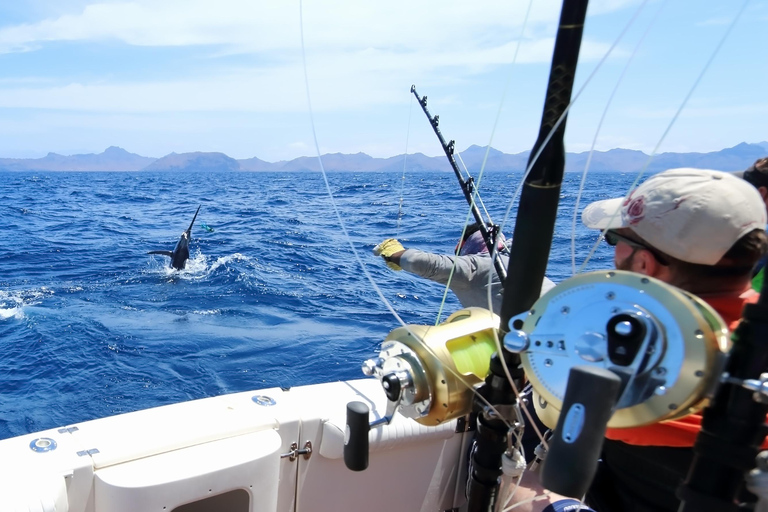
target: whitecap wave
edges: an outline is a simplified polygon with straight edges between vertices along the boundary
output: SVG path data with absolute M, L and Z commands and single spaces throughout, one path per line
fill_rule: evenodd
M 40 304 L 44 298 L 54 294 L 53 290 L 43 286 L 43 287 L 26 290 L 0 290 L 0 319 L 4 319 L 13 318 L 20 319 L 24 318 L 24 307 Z
M 204 315 L 218 315 L 222 312 L 218 309 L 212 309 L 210 310 L 198 310 L 192 311 L 193 314 L 206 316 Z
M 208 255 L 202 254 L 199 250 L 187 260 L 184 270 L 176 270 L 166 264 L 159 259 L 151 258 L 149 272 L 155 274 L 170 278 L 179 279 L 187 279 L 194 280 L 205 279 L 220 268 L 224 267 L 233 262 L 250 262 L 251 258 L 240 253 L 236 253 L 220 257 L 209 263 Z
M 22 319 L 24 316 L 22 307 L 4 308 L 0 307 L 0 320 L 4 320 L 9 318 L 13 318 Z

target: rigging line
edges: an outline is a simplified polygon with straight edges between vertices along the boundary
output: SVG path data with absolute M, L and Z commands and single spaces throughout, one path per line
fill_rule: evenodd
M 533 166 L 538 159 L 561 124 L 565 119 L 571 108 L 579 98 L 585 89 L 608 58 L 616 47 L 621 39 L 635 21 L 635 16 L 633 16 L 618 38 L 611 46 L 595 67 L 582 85 L 573 97 L 560 116 L 554 124 L 534 155 L 528 164 L 521 181 L 514 193 L 512 198 L 509 203 L 502 221 L 499 227 L 499 231 L 503 233 L 503 228 L 509 218 L 512 208 L 520 193 L 527 177 L 531 171 Z M 500 362 L 507 377 L 516 391 L 516 388 L 510 377 L 511 374 L 503 357 L 500 357 Z M 542 442 L 545 442 L 537 428 L 536 430 L 537 434 Z M 530 421 L 531 418 L 527 408 L 523 408 Z
M 512 72 L 515 68 L 519 52 L 527 25 L 532 6 L 533 0 L 529 0 L 521 27 L 510 68 L 496 115 L 489 139 L 475 186 L 475 192 L 479 198 L 479 189 L 485 170 L 489 154 L 501 114 L 508 90 L 512 80 Z M 487 288 L 488 309 L 492 311 L 493 309 L 492 284 L 493 274 L 489 273 L 488 277 Z M 496 258 L 497 243 L 491 255 L 492 258 Z M 510 380 L 512 380 L 509 372 L 504 364 L 505 373 Z M 503 234 L 503 227 L 500 225 L 497 234 Z M 501 345 L 497 343 L 497 349 Z M 499 336 L 495 335 L 496 339 Z
M 357 262 L 371 285 L 385 306 L 393 316 L 415 339 L 419 341 L 428 353 L 437 360 L 440 360 L 434 352 L 420 337 L 416 335 L 397 313 L 392 305 L 386 298 L 381 290 L 376 284 L 367 268 L 363 263 L 344 224 L 332 193 L 322 161 L 317 139 L 310 93 L 305 50 L 303 23 L 303 0 L 299 0 L 299 9 L 300 31 L 302 62 L 310 121 L 317 157 L 326 188 L 329 197 L 341 229 Z M 443 367 L 463 385 L 474 393 L 478 398 L 501 418 L 507 426 L 511 427 L 498 410 L 484 397 L 477 392 L 472 385 L 465 381 L 462 375 L 447 366 Z
M 487 146 L 476 183 L 476 189 L 478 189 L 483 176 L 494 136 L 495 134 L 512 77 L 512 72 L 515 68 L 520 48 L 531 10 L 532 6 L 533 0 L 529 0 L 518 40 L 510 67 L 510 71 L 503 91 L 490 136 L 489 142 Z
M 750 2 L 750 0 L 745 0 L 718 43 L 698 76 L 670 121 L 668 125 L 634 181 L 630 186 L 628 191 L 624 198 L 625 202 L 626 201 L 645 173 L 650 163 L 657 153 L 661 145 L 669 133 L 685 107 L 707 71 Z M 601 232 L 596 243 L 595 243 L 582 264 L 579 271 L 583 270 L 596 251 L 604 236 L 609 228 L 605 228 Z M 619 214 L 621 207 L 619 206 L 610 218 L 609 223 Z
M 387 308 L 401 325 L 406 326 L 405 322 L 400 317 L 386 298 L 381 290 L 376 284 L 360 257 L 354 246 L 341 216 L 337 205 L 329 184 L 325 170 L 323 165 L 316 132 L 307 71 L 303 24 L 303 0 L 299 1 L 301 49 L 302 49 L 302 61 L 304 74 L 306 95 L 312 133 L 318 161 L 320 169 L 330 201 L 340 227 L 344 235 L 355 258 L 372 287 Z
M 479 199 L 479 190 L 486 167 L 488 157 L 503 108 L 508 90 L 512 80 L 512 72 L 515 68 L 520 49 L 531 11 L 533 0 L 529 0 L 521 27 L 512 61 L 510 65 L 510 70 L 503 90 L 490 136 L 477 179 L 475 183 L 475 193 Z M 492 283 L 493 273 L 488 274 L 487 291 L 488 309 L 493 311 Z M 505 372 L 509 380 L 512 381 L 510 373 L 506 367 L 504 360 L 502 362 Z M 496 243 L 491 254 L 491 258 L 495 259 L 498 248 Z M 503 234 L 503 226 L 499 226 L 497 234 Z M 501 354 L 499 341 L 496 333 L 497 348 Z M 513 383 L 512 385 L 516 395 L 519 399 L 519 395 Z M 490 215 L 486 212 L 490 220 Z
M 573 214 L 571 234 L 571 265 L 572 275 L 576 275 L 576 230 L 580 200 L 582 196 L 585 185 L 588 172 L 599 134 L 613 100 L 634 58 L 649 32 L 654 25 L 668 0 L 664 0 L 635 47 L 612 91 L 608 99 L 597 127 L 582 175 L 574 207 Z M 648 0 L 644 0 L 641 6 L 635 13 L 633 17 L 637 17 L 648 2 Z
M 493 223 L 491 216 L 487 210 L 484 203 L 481 198 L 477 187 L 473 187 L 473 201 L 477 204 L 482 208 L 483 212 L 487 218 L 489 225 Z M 468 169 L 461 156 L 461 152 L 457 152 L 456 155 L 459 161 L 467 174 L 469 175 Z
M 563 122 L 571 108 L 576 102 L 594 77 L 601 68 L 618 44 L 619 40 L 625 34 L 629 27 L 634 21 L 633 17 L 617 39 L 611 46 L 595 67 L 564 110 L 552 127 L 539 148 L 527 166 L 521 182 L 510 201 L 501 225 L 500 229 L 506 224 L 513 206 L 521 191 L 526 179 L 534 164 L 538 159 L 560 125 Z
M 741 8 L 736 15 L 710 57 L 677 111 L 673 117 L 664 133 L 646 162 L 640 173 L 631 186 L 626 198 L 631 192 L 637 184 L 658 150 L 661 144 L 666 137 L 693 93 L 734 27 L 747 7 L 749 0 L 745 0 Z M 557 127 L 581 93 L 586 85 L 586 82 L 571 102 L 553 128 L 542 147 L 546 145 L 551 135 Z M 604 234 L 607 229 L 601 231 L 601 235 L 582 265 L 580 271 L 585 267 L 590 258 L 594 253 Z M 506 221 L 514 200 L 519 192 L 519 188 L 511 202 L 503 221 L 502 226 Z M 522 502 L 504 510 L 511 510 L 522 504 Z M 502 363 L 506 373 L 507 367 L 502 358 Z M 534 156 L 534 161 L 538 158 L 541 151 Z M 525 174 L 524 179 L 530 171 L 530 165 Z M 533 501 L 541 497 L 535 497 L 528 501 Z M 617 209 L 613 216 L 614 217 L 618 214 L 619 210 Z M 594 75 L 594 71 L 587 81 L 588 82 Z M 613 50 L 613 46 L 609 49 L 608 54 Z M 597 64 L 599 68 L 604 60 Z M 644 3 L 641 8 L 646 4 Z
M 481 166 L 478 178 L 475 182 L 467 215 L 464 224 L 464 229 L 462 232 L 462 240 L 467 227 L 472 211 L 473 206 L 477 204 L 476 197 L 490 222 L 491 218 L 486 209 L 479 194 L 479 186 L 482 179 L 493 138 L 496 131 L 512 76 L 511 71 L 516 63 L 524 33 L 529 17 L 533 0 L 529 0 L 528 4 L 515 50 L 510 68 L 510 73 L 507 78 L 501 97 L 492 129 L 490 139 Z M 444 291 L 443 298 L 438 315 L 438 322 L 440 317 L 454 271 L 456 262 L 454 259 L 454 264 L 449 275 L 449 278 Z M 488 278 L 488 310 L 493 312 L 493 305 L 491 291 L 491 284 L 494 273 L 490 272 Z M 497 250 L 495 245 L 493 249 L 489 254 L 494 262 Z M 467 168 L 462 159 L 459 151 L 459 159 L 469 175 Z M 501 227 L 497 233 L 502 233 Z
M 412 116 L 413 98 L 411 94 L 411 100 L 409 103 L 409 112 L 407 129 L 405 151 L 403 159 L 403 171 L 401 181 L 397 220 L 396 225 L 395 238 L 398 238 L 402 213 L 402 209 L 404 198 L 404 187 L 406 176 L 408 148 L 409 142 L 411 120 Z

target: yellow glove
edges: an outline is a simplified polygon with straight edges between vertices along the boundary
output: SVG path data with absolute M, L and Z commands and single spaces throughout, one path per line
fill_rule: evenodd
M 405 250 L 401 243 L 395 239 L 391 238 L 385 240 L 373 248 L 373 253 L 378 256 L 382 256 L 389 268 L 396 271 L 402 270 L 403 268 L 388 259 L 394 254 Z

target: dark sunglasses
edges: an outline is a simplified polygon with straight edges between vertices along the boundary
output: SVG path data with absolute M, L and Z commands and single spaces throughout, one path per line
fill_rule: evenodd
M 632 247 L 646 250 L 652 254 L 661 265 L 668 266 L 670 262 L 656 250 L 636 240 L 631 239 L 620 234 L 612 230 L 605 231 L 604 240 L 611 246 L 616 246 L 620 241 Z

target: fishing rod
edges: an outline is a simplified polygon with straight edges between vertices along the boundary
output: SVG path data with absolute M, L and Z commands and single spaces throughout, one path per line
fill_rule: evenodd
M 539 133 L 528 163 L 530 171 L 523 185 L 513 237 L 500 317 L 501 335 L 509 331 L 508 322 L 514 316 L 530 309 L 539 297 L 551 247 L 565 164 L 564 136 L 566 124 L 565 111 L 570 102 L 581 42 L 588 0 L 563 0 Z M 502 457 L 507 447 L 508 429 L 504 419 L 491 412 L 479 399 L 475 398 L 474 409 L 477 414 L 477 426 L 468 487 L 469 512 L 484 512 L 493 510 L 498 493 Z M 479 394 L 500 410 L 519 411 L 518 401 L 504 371 L 500 357 L 504 358 L 518 389 L 522 388 L 524 374 L 520 366 L 520 356 L 506 350 L 492 357 L 488 376 L 478 390 Z M 523 420 L 512 418 L 511 424 Z
M 504 266 L 496 247 L 496 241 L 499 235 L 498 226 L 492 224 L 487 225 L 473 198 L 476 191 L 474 178 L 470 176 L 465 180 L 458 166 L 454 157 L 455 141 L 446 142 L 438 126 L 439 122 L 439 116 L 432 116 L 427 107 L 427 96 L 420 97 L 413 84 L 411 90 L 429 121 L 458 180 L 464 196 L 470 207 L 473 217 L 478 224 L 489 254 L 494 255 L 494 266 L 501 282 L 505 282 L 507 275 L 507 270 Z

